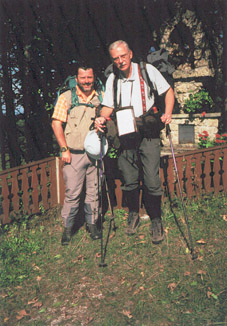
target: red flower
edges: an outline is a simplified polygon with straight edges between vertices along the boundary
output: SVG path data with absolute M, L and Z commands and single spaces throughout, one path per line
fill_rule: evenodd
M 201 132 L 205 135 L 203 136 L 208 136 L 208 132 L 206 131 Z
M 216 134 L 215 137 L 217 138 L 221 138 L 221 135 L 220 134 Z
M 216 139 L 215 142 L 216 143 L 225 143 L 225 140 Z
M 205 117 L 206 113 L 205 110 L 204 113 L 203 111 L 201 115 L 203 116 L 201 117 Z
M 222 133 L 222 137 L 227 137 L 227 133 L 223 134 Z
M 202 137 L 202 140 L 206 141 L 208 139 L 206 137 Z

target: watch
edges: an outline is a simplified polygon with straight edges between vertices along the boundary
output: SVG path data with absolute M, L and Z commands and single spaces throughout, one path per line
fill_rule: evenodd
M 64 147 L 61 147 L 60 151 L 62 152 L 66 152 L 68 149 L 68 147 L 66 146 L 62 146 Z

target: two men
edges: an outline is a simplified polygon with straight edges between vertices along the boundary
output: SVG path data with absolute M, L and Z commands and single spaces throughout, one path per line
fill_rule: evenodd
M 61 244 L 66 244 L 70 241 L 72 225 L 79 208 L 79 199 L 85 177 L 86 179 L 85 218 L 88 224 L 93 240 L 101 237 L 96 225 L 98 208 L 97 192 L 95 183 L 96 167 L 84 151 L 83 143 L 91 123 L 91 119 L 95 117 L 95 109 L 85 105 L 93 101 L 96 108 L 100 103 L 94 88 L 94 74 L 91 68 L 79 67 L 77 75 L 77 93 L 82 104 L 68 111 L 71 106 L 71 91 L 63 93 L 59 98 L 54 110 L 52 126 L 62 153 L 62 159 L 65 163 L 63 172 L 66 185 L 65 199 L 62 214 L 65 226 Z M 132 133 L 119 138 L 121 144 L 118 165 L 122 175 L 122 186 L 129 211 L 126 233 L 130 235 L 134 235 L 140 223 L 139 212 L 140 167 L 142 167 L 142 178 L 144 186 L 144 202 L 146 210 L 151 220 L 151 229 L 152 243 L 159 244 L 164 238 L 161 217 L 161 205 L 162 189 L 159 175 L 160 157 L 160 135 L 158 131 L 153 132 L 151 124 L 150 130 L 146 127 L 146 132 L 139 136 L 137 132 Z M 126 42 L 120 40 L 111 44 L 109 48 L 110 56 L 117 73 L 113 71 L 108 78 L 100 115 L 95 121 L 96 129 L 102 132 L 107 120 L 119 109 L 126 107 L 132 107 L 135 118 L 143 117 L 154 106 L 155 102 L 154 92 L 150 92 L 148 85 L 143 80 L 138 64 L 132 62 L 133 53 Z M 151 65 L 147 64 L 146 69 L 149 79 L 158 95 L 165 97 L 165 111 L 161 117 L 162 124 L 170 124 L 174 103 L 174 94 L 173 90 L 157 69 Z M 67 122 L 64 134 L 62 126 L 63 122 Z M 123 121 L 126 125 L 128 121 Z
M 64 204 L 61 212 L 64 224 L 64 231 L 62 237 L 62 245 L 68 245 L 71 239 L 73 225 L 79 210 L 80 199 L 84 184 L 86 181 L 86 191 L 84 204 L 85 218 L 91 238 L 94 240 L 101 238 L 101 231 L 97 228 L 98 212 L 98 207 L 97 172 L 96 161 L 88 156 L 84 148 L 84 141 L 87 135 L 96 115 L 96 110 L 100 103 L 99 97 L 94 87 L 94 73 L 92 67 L 81 66 L 77 68 L 76 79 L 77 84 L 76 89 L 78 100 L 77 106 L 72 107 L 72 91 L 68 90 L 60 95 L 55 106 L 52 118 L 52 127 L 60 148 L 62 159 L 64 163 L 63 174 L 66 189 L 65 194 Z M 64 131 L 63 124 L 67 123 Z
M 146 210 L 151 220 L 151 230 L 152 242 L 156 244 L 160 243 L 164 239 L 161 217 L 161 203 L 162 189 L 159 175 L 160 157 L 160 139 L 159 134 L 146 131 L 140 140 L 136 132 L 119 138 L 121 143 L 118 165 L 123 177 L 122 186 L 129 211 L 128 220 L 128 226 L 125 232 L 129 235 L 134 235 L 140 223 L 139 212 L 139 194 L 140 172 L 140 163 L 142 166 L 142 178 L 144 186 L 144 202 Z M 95 123 L 98 130 L 102 131 L 106 122 L 117 109 L 132 106 L 136 118 L 139 118 L 147 112 L 154 106 L 155 102 L 154 92 L 150 94 L 149 89 L 142 79 L 138 64 L 132 62 L 133 53 L 126 42 L 120 40 L 111 44 L 109 48 L 110 56 L 117 73 L 112 72 L 107 79 L 105 92 L 100 117 L 96 119 Z M 174 103 L 174 94 L 173 90 L 157 69 L 151 65 L 147 64 L 146 68 L 148 76 L 159 96 L 161 95 L 165 97 L 165 110 L 160 120 L 165 124 L 170 124 Z M 127 120 L 123 122 L 127 125 Z

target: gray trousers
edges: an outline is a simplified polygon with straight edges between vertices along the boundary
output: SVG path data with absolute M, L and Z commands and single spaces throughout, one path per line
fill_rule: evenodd
M 98 200 L 98 174 L 97 168 L 95 165 L 95 161 L 91 161 L 88 157 L 86 153 L 82 154 L 72 154 L 72 159 L 70 164 L 65 164 L 63 168 L 63 176 L 66 188 L 65 193 L 65 197 L 63 207 L 61 212 L 65 227 L 72 227 L 79 209 L 80 200 L 83 187 L 85 181 L 85 199 L 84 203 L 85 221 L 90 224 L 94 224 L 98 218 L 98 209 L 99 205 Z
M 142 167 L 142 178 L 143 182 L 147 189 L 149 195 L 159 196 L 162 195 L 163 191 L 161 186 L 161 182 L 159 174 L 160 160 L 160 138 L 151 139 L 143 138 L 138 148 L 139 149 L 135 149 L 123 150 L 119 157 L 118 162 L 118 166 L 121 172 L 122 176 L 122 184 L 121 189 L 124 191 L 130 191 L 138 188 L 140 179 L 140 170 L 139 168 L 140 162 Z

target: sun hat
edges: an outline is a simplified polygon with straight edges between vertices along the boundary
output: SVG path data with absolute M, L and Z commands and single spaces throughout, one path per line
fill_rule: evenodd
M 100 138 L 95 130 L 90 130 L 92 131 L 89 131 L 85 139 L 84 143 L 84 147 L 87 154 L 87 155 L 96 160 L 99 160 L 101 157 L 101 150 L 102 152 L 102 156 L 103 158 L 106 154 L 108 149 L 108 143 L 106 137 L 103 135 L 102 134 Z M 101 142 L 102 139 L 102 144 Z

